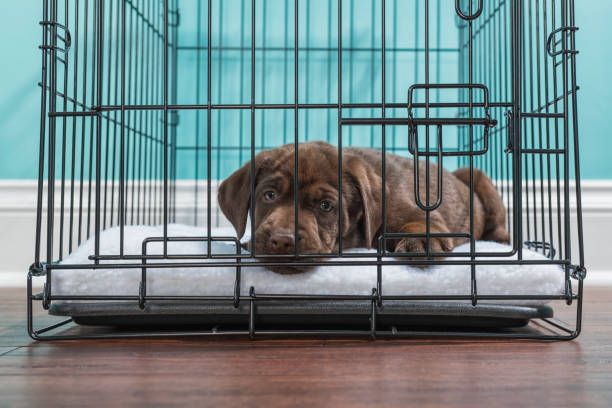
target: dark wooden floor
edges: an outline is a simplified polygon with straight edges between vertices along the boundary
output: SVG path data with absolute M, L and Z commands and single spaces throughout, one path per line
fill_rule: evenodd
M 266 340 L 262 341 L 205 339 L 165 340 L 131 340 L 31 342 L 25 331 L 25 290 L 0 288 L 0 406 L 15 407 L 96 406 L 115 407 L 138 406 L 280 406 L 367 406 L 376 407 L 399 406 L 526 406 L 531 407 L 560 406 L 612 406 L 612 289 L 586 290 L 584 331 L 578 340 L 570 342 L 397 340 L 372 342 L 364 340 Z

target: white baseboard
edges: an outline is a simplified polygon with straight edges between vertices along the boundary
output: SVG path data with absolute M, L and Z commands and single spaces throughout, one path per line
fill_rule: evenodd
M 0 288 L 22 288 L 26 287 L 27 283 L 27 272 L 23 271 L 0 271 Z
M 587 278 L 585 281 L 585 287 L 612 287 L 612 270 L 596 270 L 594 271 L 588 271 Z
M 27 180 L 0 180 L 0 287 L 25 287 L 27 269 L 33 260 L 35 239 L 37 185 L 35 181 Z M 589 180 L 582 183 L 582 195 L 585 257 L 588 273 L 587 286 L 601 285 L 612 286 L 612 250 L 611 246 L 612 216 L 612 180 Z M 194 181 L 182 181 L 177 184 L 177 216 L 179 221 L 188 223 L 192 221 L 192 216 L 194 205 Z M 201 184 L 199 203 L 200 213 L 206 213 L 206 192 L 205 185 Z M 218 214 L 216 203 L 216 185 L 212 185 L 211 210 Z M 570 214 L 574 217 L 576 213 L 575 200 L 570 199 Z M 60 212 L 59 203 L 56 207 L 56 215 Z M 572 236 L 576 236 L 574 227 L 572 227 Z M 576 247 L 572 251 L 576 255 Z M 221 220 L 222 225 L 227 221 Z M 569 187 L 573 191 L 573 184 Z M 68 193 L 69 186 L 65 186 Z

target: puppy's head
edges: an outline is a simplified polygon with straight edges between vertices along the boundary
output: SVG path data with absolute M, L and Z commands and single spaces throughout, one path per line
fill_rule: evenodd
M 220 184 L 218 199 L 221 210 L 234 227 L 239 238 L 244 235 L 247 220 L 253 201 L 255 210 L 251 217 L 255 232 L 248 247 L 260 259 L 276 262 L 296 261 L 290 257 L 281 257 L 277 255 L 294 255 L 297 249 L 300 255 L 313 255 L 303 261 L 320 260 L 315 255 L 332 253 L 338 250 L 339 216 L 338 149 L 324 142 L 307 142 L 298 145 L 297 206 L 295 200 L 295 148 L 293 144 L 262 152 L 256 156 L 252 175 L 250 161 Z M 347 152 L 342 157 L 342 225 L 343 247 L 370 247 L 381 224 L 382 216 L 380 208 L 382 181 L 373 167 L 357 155 Z M 286 267 L 270 268 L 279 273 L 295 273 L 305 271 L 308 267 Z M 295 213 L 297 207 L 298 213 L 298 236 L 295 242 Z M 255 188 L 251 196 L 251 181 Z

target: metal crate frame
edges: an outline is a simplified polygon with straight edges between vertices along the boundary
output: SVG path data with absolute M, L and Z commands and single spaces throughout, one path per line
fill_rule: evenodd
M 36 340 L 86 338 L 207 335 L 272 336 L 301 335 L 393 337 L 498 337 L 522 339 L 568 340 L 580 335 L 585 270 L 582 231 L 577 103 L 574 0 L 544 0 L 454 1 L 459 25 L 459 81 L 453 85 L 430 82 L 429 14 L 432 0 L 414 2 L 424 7 L 424 55 L 425 82 L 411 86 L 406 103 L 386 102 L 386 20 L 388 0 L 381 0 L 381 45 L 377 50 L 382 66 L 381 103 L 343 103 L 343 6 L 348 0 L 328 1 L 337 7 L 337 46 L 327 50 L 337 53 L 337 103 L 302 103 L 299 99 L 299 12 L 294 12 L 294 45 L 284 50 L 294 56 L 294 102 L 286 104 L 256 103 L 255 69 L 256 43 L 256 0 L 251 0 L 251 46 L 244 49 L 250 54 L 250 104 L 213 104 L 211 94 L 212 0 L 197 3 L 208 7 L 207 44 L 195 47 L 207 52 L 207 103 L 177 104 L 177 64 L 180 11 L 178 0 L 95 0 L 72 4 L 76 18 L 76 33 L 71 32 L 69 0 L 64 0 L 64 17 L 59 12 L 62 1 L 43 0 L 40 153 L 39 158 L 37 224 L 34 262 L 27 273 L 28 333 Z M 360 260 L 361 255 L 344 251 L 340 232 L 338 253 L 325 256 L 332 265 L 335 257 L 352 258 L 342 265 L 377 265 L 377 282 L 370 295 L 340 296 L 262 294 L 251 288 L 248 296 L 240 296 L 241 273 L 249 264 L 241 261 L 254 255 L 241 254 L 237 238 L 211 236 L 211 113 L 225 109 L 238 109 L 250 112 L 251 164 L 256 153 L 255 132 L 256 110 L 294 110 L 294 143 L 298 144 L 298 110 L 335 109 L 338 116 L 336 145 L 343 147 L 343 127 L 364 125 L 382 128 L 383 186 L 385 181 L 386 129 L 397 125 L 408 126 L 409 152 L 416 158 L 458 157 L 461 164 L 489 171 L 507 204 L 513 251 L 501 254 L 476 253 L 472 218 L 469 236 L 471 251 L 444 260 L 436 259 L 446 254 L 389 254 L 380 244 L 376 262 Z M 167 332 L 110 333 L 82 335 L 48 334 L 66 326 L 71 318 L 43 328 L 34 328 L 33 304 L 39 301 L 45 309 L 56 300 L 120 300 L 138 302 L 142 309 L 147 301 L 192 301 L 223 300 L 236 305 L 248 301 L 250 313 L 243 330 L 206 330 Z M 577 308 L 574 326 L 552 319 L 541 319 L 549 333 L 504 333 L 378 329 L 375 316 L 386 300 L 469 301 L 474 305 L 483 300 L 544 300 L 561 300 Z M 371 303 L 370 327 L 359 330 L 257 330 L 257 303 L 270 300 L 361 301 Z M 175 219 L 177 152 L 182 149 L 207 152 L 207 235 L 195 238 L 168 236 L 167 225 Z M 478 294 L 476 269 L 479 264 L 515 264 L 544 263 L 561 265 L 565 271 L 566 291 L 561 296 L 490 296 Z M 384 296 L 382 265 L 437 264 L 471 265 L 471 294 L 463 296 Z M 172 259 L 181 267 L 235 266 L 235 296 L 156 297 L 146 294 L 146 270 L 170 266 L 159 259 Z M 58 269 L 134 268 L 143 270 L 139 296 L 55 296 L 51 290 L 51 273 Z M 133 23 L 157 44 L 151 61 L 162 63 L 156 74 L 163 78 L 155 91 L 163 103 L 131 103 L 132 47 L 127 55 L 126 39 L 135 33 L 125 29 Z M 489 99 L 489 84 L 475 80 L 488 78 L 474 66 L 475 47 L 494 49 L 492 39 L 499 40 L 499 56 L 512 66 L 509 101 Z M 180 146 L 176 134 L 181 110 L 203 111 L 207 113 L 207 146 Z M 163 236 L 145 239 L 142 256 L 123 254 L 124 225 L 142 220 L 163 222 Z M 129 167 L 130 134 L 150 139 L 151 173 L 147 176 Z M 202 263 L 194 256 L 176 256 L 168 253 L 168 242 L 195 240 L 207 243 L 207 258 L 217 261 Z M 90 234 L 95 238 L 94 265 L 68 265 L 58 263 Z M 100 255 L 100 232 L 108 225 L 120 225 L 120 254 Z M 577 217 L 578 262 L 571 261 L 570 171 L 574 170 Z M 75 57 L 73 96 L 68 91 L 71 48 L 85 53 L 82 95 L 78 95 L 78 53 Z M 461 102 L 430 102 L 430 94 L 446 88 L 459 88 Z M 211 254 L 212 241 L 234 241 L 239 252 L 233 257 Z M 442 145 L 443 128 L 460 126 L 458 149 L 445 149 Z M 552 209 L 544 213 L 545 194 L 551 204 L 556 189 L 558 237 L 555 250 Z M 380 117 L 344 117 L 343 109 L 379 109 Z M 523 247 L 540 250 L 551 258 L 546 261 L 529 261 L 522 258 Z M 526 73 L 526 51 L 537 55 L 537 81 Z M 431 117 L 430 110 L 446 108 L 461 109 L 459 117 Z M 150 130 L 131 125 L 130 113 L 146 115 Z M 160 256 L 146 254 L 146 244 L 161 241 L 165 252 Z M 294 265 L 324 265 L 319 262 L 299 260 L 309 256 L 296 249 Z M 87 30 L 92 30 L 92 65 L 87 67 Z M 508 256 L 518 254 L 518 260 L 476 260 L 476 256 Z M 115 69 L 103 65 L 111 46 L 115 46 Z M 388 108 L 407 108 L 406 117 L 387 117 Z M 381 240 L 415 235 L 386 232 L 384 220 Z M 44 291 L 33 294 L 33 278 L 44 278 Z M 428 216 L 440 203 L 417 203 Z M 419 127 L 425 127 L 426 149 L 419 148 Z M 430 127 L 436 128 L 437 148 L 430 147 Z M 113 163 L 109 166 L 109 138 L 112 123 Z M 540 63 L 551 65 L 553 89 L 549 89 L 548 65 L 540 72 Z M 61 175 L 57 181 L 57 147 L 60 142 Z M 546 88 L 543 102 L 538 81 L 544 74 Z M 425 102 L 417 102 L 413 96 L 419 89 L 425 92 Z M 473 210 L 474 182 L 470 171 L 470 206 Z M 533 46 L 534 30 L 547 47 Z M 503 20 L 511 26 L 499 27 L 499 38 L 490 27 L 501 24 Z M 551 177 L 551 155 L 556 161 L 556 177 Z M 140 189 L 150 199 L 140 208 Z M 547 147 L 542 143 L 542 121 L 547 134 Z M 85 192 L 89 195 L 86 218 L 83 214 Z M 118 34 L 114 45 L 106 24 Z M 60 205 L 59 229 L 56 225 L 55 206 Z M 551 147 L 550 131 L 557 132 L 555 147 Z M 72 130 L 72 157 L 66 146 Z M 514 182 L 498 182 L 499 172 Z M 487 79 L 502 90 L 500 69 L 498 81 Z M 287 265 L 272 261 L 257 264 L 265 266 Z M 533 141 L 538 121 L 540 144 Z M 79 35 L 79 13 L 86 13 Z M 386 218 L 385 192 L 383 188 L 382 213 Z M 413 113 L 417 109 L 425 109 L 425 118 Z M 138 189 L 138 206 L 133 205 L 136 185 Z M 133 263 L 100 263 L 130 259 Z M 86 137 L 90 137 L 89 154 L 86 158 Z M 476 91 L 483 91 L 483 99 L 473 98 Z M 505 115 L 507 125 L 495 129 Z M 79 133 L 82 139 L 81 150 L 76 152 Z M 342 214 L 342 182 L 338 212 Z M 484 32 L 492 38 L 478 43 Z M 423 257 L 417 261 L 407 259 L 405 255 Z M 502 54 L 502 41 L 511 48 Z M 68 245 L 63 241 L 69 223 Z M 117 148 L 119 175 L 115 176 Z M 87 13 L 94 13 L 89 28 Z M 548 11 L 553 25 L 547 29 Z M 85 83 L 91 73 L 91 90 Z M 293 0 L 295 10 L 299 10 L 299 0 Z M 505 145 L 501 143 L 504 130 L 507 138 Z M 111 182 L 111 200 L 106 191 Z M 577 291 L 572 290 L 572 281 L 577 282 Z M 85 34 L 84 46 L 77 43 Z M 426 239 L 437 236 L 427 231 Z M 475 136 L 474 128 L 484 130 Z M 341 148 L 337 160 L 342 163 Z M 429 176 L 425 188 L 430 189 Z

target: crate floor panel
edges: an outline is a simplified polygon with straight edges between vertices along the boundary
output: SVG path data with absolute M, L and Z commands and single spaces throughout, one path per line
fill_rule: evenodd
M 72 317 L 77 324 L 88 325 L 116 326 L 130 328 L 153 326 L 182 326 L 207 325 L 244 326 L 248 324 L 249 302 L 242 302 L 237 309 L 227 302 L 218 301 L 196 302 L 165 302 L 149 301 L 142 311 L 135 302 L 53 302 L 49 314 Z M 487 328 L 494 329 L 526 326 L 530 319 L 553 317 L 552 307 L 546 305 L 528 306 L 485 304 L 474 306 L 465 303 L 449 302 L 422 302 L 388 301 L 376 312 L 378 326 L 402 326 L 438 328 Z M 291 327 L 324 327 L 328 326 L 343 327 L 368 326 L 371 310 L 371 302 L 354 301 L 265 301 L 256 304 L 257 318 L 256 324 L 258 328 L 278 326 Z

